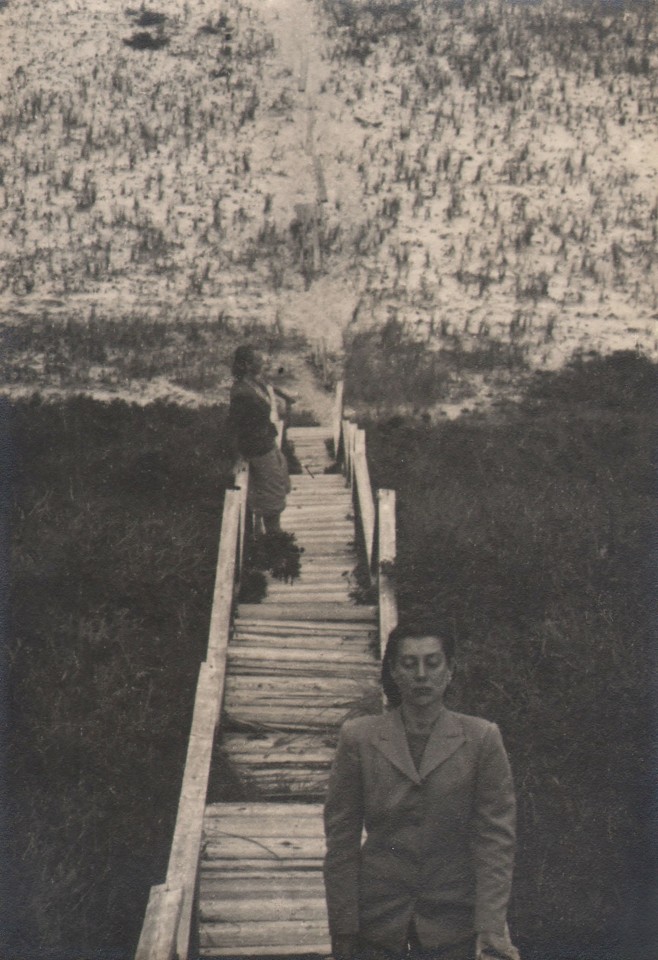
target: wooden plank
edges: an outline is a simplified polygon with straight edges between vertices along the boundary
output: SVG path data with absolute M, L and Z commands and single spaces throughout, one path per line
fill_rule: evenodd
M 359 679 L 329 678 L 315 675 L 299 678 L 291 678 L 272 675 L 268 677 L 258 677 L 246 675 L 234 675 L 230 674 L 227 680 L 225 699 L 231 694 L 236 694 L 242 691 L 251 691 L 254 696 L 265 693 L 275 696 L 290 696 L 294 695 L 303 696 L 313 695 L 324 696 L 339 696 L 342 700 L 348 695 L 354 694 L 358 695 L 363 688 L 363 681 Z M 377 670 L 378 665 L 372 664 Z
M 325 849 L 324 837 L 299 837 L 295 836 L 283 837 L 269 836 L 265 837 L 237 836 L 228 836 L 215 833 L 205 840 L 204 859 L 211 860 L 274 859 L 281 861 L 289 859 L 306 859 L 319 860 L 324 857 Z
M 243 877 L 239 874 L 228 877 L 215 873 L 202 873 L 200 879 L 200 902 L 221 899 L 227 901 L 258 897 L 260 901 L 277 900 L 303 900 L 307 898 L 324 897 L 324 881 L 321 873 L 307 872 L 294 874 L 300 879 L 292 879 L 287 872 L 285 876 L 268 877 L 268 880 L 251 877 Z
M 379 618 L 380 628 L 379 633 L 380 657 L 383 657 L 390 632 L 396 626 L 398 619 L 397 604 L 393 582 L 386 570 L 386 564 L 394 562 L 396 557 L 396 531 L 395 508 L 396 504 L 395 491 L 382 489 L 378 491 L 379 531 L 379 557 L 378 576 Z
M 375 509 L 366 455 L 365 440 L 365 430 L 357 430 L 354 451 L 354 469 L 358 501 L 367 559 L 369 569 L 371 569 L 374 546 L 375 522 Z
M 332 436 L 334 448 L 334 457 L 338 461 L 340 451 L 341 431 L 343 403 L 344 389 L 344 381 L 340 380 L 336 382 L 333 417 L 333 434 Z
M 294 754 L 316 751 L 334 750 L 336 740 L 313 734 L 265 734 L 258 736 L 227 732 L 222 739 L 222 750 L 230 755 L 234 752 L 242 753 L 254 753 L 266 759 L 272 753 L 278 753 L 284 750 Z M 205 816 L 212 815 L 215 810 L 217 815 L 246 817 L 251 814 L 239 813 L 229 813 L 224 809 L 225 805 L 214 804 L 206 807 Z M 263 804 L 257 819 L 269 818 L 271 804 Z M 318 824 L 322 824 L 322 807 L 317 807 Z M 288 809 L 285 816 L 299 816 Z M 304 807 L 313 806 L 305 803 Z M 289 809 L 291 804 L 285 804 Z
M 265 922 L 277 920 L 296 921 L 305 920 L 326 921 L 326 901 L 324 896 L 313 897 L 309 895 L 303 898 L 287 899 L 281 896 L 266 899 L 248 898 L 227 900 L 221 899 L 205 899 L 200 902 L 199 916 L 202 923 L 213 922 L 229 923 L 242 922 Z
M 296 770 L 314 774 L 331 765 L 334 751 L 328 748 L 325 753 L 291 754 L 281 753 L 277 754 L 271 753 L 266 759 L 257 755 L 232 751 L 230 755 L 231 762 L 242 768 L 249 768 L 252 772 L 261 770 L 265 773 L 274 770 L 285 770 L 295 775 Z
M 270 717 L 279 716 L 285 721 L 288 714 L 292 719 L 311 716 L 315 707 L 319 718 L 324 718 L 328 715 L 336 715 L 343 714 L 369 696 L 377 696 L 379 689 L 373 680 L 372 687 L 355 696 L 348 695 L 335 697 L 318 695 L 314 697 L 310 696 L 281 695 L 275 702 L 261 694 L 252 692 L 248 695 L 237 693 L 227 700 L 226 715 L 232 719 L 241 715 L 250 721 L 259 719 L 266 715 Z
M 300 473 L 291 474 L 291 483 L 293 488 L 307 489 L 323 487 L 327 489 L 335 488 L 341 490 L 345 489 L 345 481 L 340 473 L 329 473 L 312 476 L 304 472 Z
M 264 631 L 258 631 L 249 627 L 245 627 L 234 632 L 234 641 L 238 644 L 251 645 L 258 644 L 261 637 L 264 645 L 275 645 L 281 641 L 282 646 L 299 647 L 317 646 L 324 642 L 336 649 L 352 649 L 356 651 L 369 648 L 371 643 L 376 639 L 376 630 L 364 631 L 333 631 L 321 628 L 303 631 L 297 628 L 286 631 L 272 629 Z
M 309 598 L 323 601 L 344 602 L 349 601 L 350 597 L 349 591 L 343 590 L 327 590 L 315 590 L 311 592 L 292 592 L 288 594 L 281 590 L 268 592 L 269 599 L 273 602 L 283 602 L 294 605 L 305 604 L 308 602 Z
M 318 425 L 314 426 L 293 426 L 288 428 L 288 435 L 294 439 L 305 438 L 326 439 L 330 439 L 330 430 L 327 426 Z
M 151 888 L 144 920 L 134 960 L 173 960 L 175 955 L 177 931 L 183 902 L 183 889 L 168 889 L 166 885 L 158 885 Z
M 267 873 L 278 878 L 285 878 L 290 872 L 305 869 L 311 874 L 321 871 L 323 867 L 323 858 L 314 859 L 310 858 L 288 859 L 284 860 L 276 859 L 253 858 L 245 859 L 235 860 L 207 860 L 206 865 L 228 877 L 232 875 L 239 876 L 251 875 L 255 872 Z
M 221 661 L 228 642 L 228 634 L 234 591 L 236 554 L 240 521 L 241 491 L 228 489 L 225 494 L 219 550 L 214 589 L 209 636 L 207 661 Z
M 376 607 L 363 605 L 310 603 L 302 610 L 296 608 L 293 614 L 284 605 L 270 604 L 240 604 L 238 614 L 241 619 L 285 620 L 346 621 L 376 621 L 378 612 Z
M 323 920 L 303 921 L 283 921 L 231 923 L 204 923 L 201 928 L 201 947 L 259 947 L 278 947 L 268 952 L 279 953 L 281 945 L 296 944 L 299 948 L 293 952 L 308 952 L 311 945 L 326 944 L 328 940 L 327 918 Z
M 275 620 L 264 617 L 261 621 L 250 618 L 243 618 L 235 621 L 235 631 L 248 630 L 252 632 L 275 635 L 279 633 L 286 635 L 298 631 L 302 634 L 336 634 L 346 637 L 363 633 L 369 635 L 376 632 L 376 621 L 299 621 L 293 620 L 287 621 Z
M 344 516 L 335 516 L 323 518 L 314 518 L 311 516 L 292 516 L 287 519 L 286 529 L 291 532 L 297 533 L 298 531 L 320 533 L 325 535 L 332 532 L 339 533 L 343 536 L 353 539 L 354 529 L 354 525 L 353 518 L 346 519 Z
M 327 655 L 321 658 L 322 663 L 318 663 L 318 657 L 316 652 L 298 648 L 292 648 L 282 649 L 276 663 L 272 663 L 271 649 L 267 647 L 240 646 L 239 650 L 231 647 L 228 652 L 228 659 L 231 664 L 246 663 L 260 663 L 273 669 L 284 664 L 300 665 L 305 664 L 317 665 L 318 669 L 324 667 L 357 666 L 361 664 L 372 667 L 376 665 L 374 659 L 364 660 L 359 653 L 341 649 L 328 651 Z
M 194 895 L 200 850 L 203 819 L 216 722 L 221 705 L 221 696 L 223 689 L 223 670 L 215 670 L 209 663 L 203 663 L 199 673 L 192 725 L 176 821 L 167 871 L 167 886 L 171 889 L 182 889 L 183 896 L 176 948 L 181 957 L 187 951 L 189 943 Z
M 258 819 L 266 815 L 269 818 L 275 816 L 287 817 L 292 816 L 296 817 L 303 816 L 323 819 L 323 806 L 316 803 L 265 803 L 254 801 L 229 801 L 209 804 L 206 809 L 207 815 L 229 815 L 250 816 Z
M 325 708 L 321 710 L 310 708 L 293 710 L 289 707 L 263 707 L 256 711 L 245 706 L 242 710 L 237 709 L 227 713 L 228 722 L 240 723 L 251 728 L 275 728 L 279 730 L 322 730 L 339 726 L 351 712 L 347 707 L 341 708 Z
M 270 957 L 272 952 L 269 946 L 247 946 L 237 945 L 222 947 L 212 946 L 201 947 L 199 955 L 203 957 L 215 958 L 222 957 L 252 957 L 257 956 Z M 301 955 L 306 956 L 316 954 L 326 957 L 330 951 L 330 943 L 328 939 L 321 942 L 304 944 L 294 943 L 277 945 L 276 953 L 280 956 L 287 957 Z
M 263 637 L 253 636 L 241 636 L 234 639 L 237 646 L 262 646 L 266 645 L 272 648 L 286 648 L 316 650 L 322 657 L 324 649 L 343 650 L 358 653 L 365 660 L 370 659 L 374 661 L 370 640 L 357 640 L 350 638 L 331 637 L 326 635 L 286 638 L 284 637 L 271 637 L 266 643 Z
M 269 816 L 266 811 L 259 817 L 256 824 L 252 816 L 235 814 L 229 815 L 220 809 L 217 813 L 207 811 L 204 820 L 204 837 L 212 838 L 220 835 L 251 836 L 259 838 L 284 837 L 293 835 L 297 837 L 315 837 L 319 839 L 323 836 L 323 822 L 321 816 L 310 816 L 306 814 L 292 815 L 277 814 Z M 261 805 L 266 808 L 269 804 Z

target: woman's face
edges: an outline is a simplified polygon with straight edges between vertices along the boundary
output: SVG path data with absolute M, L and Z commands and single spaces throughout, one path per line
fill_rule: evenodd
M 441 703 L 452 676 L 452 671 L 444 653 L 442 641 L 437 637 L 431 635 L 420 637 L 405 637 L 400 642 L 395 660 L 391 668 L 391 675 L 398 687 L 403 705 L 425 707 Z

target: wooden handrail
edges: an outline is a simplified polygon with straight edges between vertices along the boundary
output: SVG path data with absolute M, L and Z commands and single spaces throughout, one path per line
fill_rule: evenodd
M 383 657 L 390 632 L 397 623 L 398 615 L 394 584 L 389 568 L 396 558 L 396 496 L 394 490 L 381 489 L 377 491 L 377 510 L 374 502 L 367 460 L 365 432 L 343 415 L 343 381 L 337 383 L 334 416 L 335 429 L 340 430 L 338 442 L 334 441 L 336 459 L 341 461 L 347 481 L 355 490 L 361 521 L 369 573 L 372 574 L 373 558 L 377 559 L 376 578 L 378 590 L 380 655 Z
M 165 884 L 151 887 L 149 899 L 139 942 L 135 955 L 135 960 L 174 960 L 176 953 L 176 938 L 183 900 L 183 891 L 179 889 L 169 890 Z
M 223 697 L 228 643 L 236 577 L 244 550 L 244 527 L 248 479 L 248 469 L 245 464 L 238 464 L 235 489 L 227 490 L 225 495 L 206 661 L 201 664 L 195 697 L 194 710 L 181 791 L 165 884 L 152 887 L 136 954 L 135 960 L 185 960 L 189 957 L 204 815 L 214 739 L 220 716 Z

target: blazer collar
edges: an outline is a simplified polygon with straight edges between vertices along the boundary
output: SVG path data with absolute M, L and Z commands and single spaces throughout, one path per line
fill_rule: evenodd
M 410 754 L 405 730 L 400 709 L 396 708 L 384 716 L 378 735 L 375 740 L 375 745 L 387 758 L 395 766 L 411 780 L 418 784 L 455 752 L 464 741 L 463 731 L 456 717 L 446 708 L 437 720 L 429 739 L 421 763 L 420 771 L 417 771 Z

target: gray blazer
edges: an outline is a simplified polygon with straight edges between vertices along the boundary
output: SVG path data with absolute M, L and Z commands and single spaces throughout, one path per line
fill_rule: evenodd
M 324 872 L 331 936 L 356 935 L 394 951 L 403 950 L 412 916 L 422 946 L 427 949 L 461 941 L 482 931 L 504 934 L 512 877 L 515 841 L 515 800 L 510 767 L 498 727 L 488 721 L 445 710 L 437 721 L 417 772 L 411 757 L 399 708 L 381 716 L 357 718 L 343 724 L 334 762 L 325 809 L 326 855 Z M 363 827 L 368 834 L 362 846 Z

